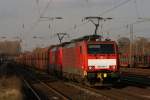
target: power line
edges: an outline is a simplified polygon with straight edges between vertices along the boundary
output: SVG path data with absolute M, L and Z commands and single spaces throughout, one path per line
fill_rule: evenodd
M 22 28 L 23 28 L 23 32 L 21 33 L 25 34 L 23 33 L 29 33 L 36 28 L 36 27 L 39 23 L 40 22 L 40 18 L 42 15 L 43 17 L 45 13 L 49 6 L 51 2 L 49 2 L 53 0 L 48 0 L 48 2 L 43 11 L 40 13 L 40 10 L 38 6 L 38 9 L 39 15 L 36 21 L 31 25 L 27 31 L 24 31 L 24 26 L 25 28 L 24 22 Z M 39 5 L 38 2 L 39 4 L 39 0 L 36 0 L 37 5 Z M 22 48 L 23 50 L 23 45 Z M 24 35 L 22 35 L 22 36 L 23 36 Z M 23 43 L 23 42 L 22 41 L 22 43 Z M 25 43 L 24 42 L 24 44 L 25 44 Z
M 137 0 L 134 0 L 134 2 L 136 13 L 137 18 L 140 18 L 140 14 L 138 10 Z
M 130 1 L 132 0 L 126 0 L 122 2 L 118 4 L 117 4 L 111 8 L 108 9 L 103 12 L 98 16 L 101 16 L 102 15 L 110 12 L 126 4 Z M 86 22 L 81 24 L 76 25 L 76 28 L 80 27 L 86 24 L 87 23 L 89 22 Z M 69 30 L 67 31 L 72 30 L 75 28 L 72 27 L 68 29 L 65 31 Z M 88 1 L 87 0 L 87 2 L 88 2 Z
M 69 28 L 66 30 L 64 31 L 70 31 L 77 28 L 77 27 L 81 27 L 89 22 L 87 21 L 82 23 L 81 23 L 77 25 L 78 24 L 74 24 L 74 26 Z
M 127 28 L 127 26 L 132 24 L 133 25 L 142 24 L 140 23 L 150 22 L 150 18 L 138 18 L 143 20 L 133 22 L 125 25 L 119 26 L 121 27 L 113 28 L 109 29 L 109 32 L 111 30 L 115 31 L 116 30 L 120 30 L 124 28 Z
M 41 17 L 43 17 L 51 2 L 49 2 L 53 0 L 48 0 L 48 2 L 46 6 L 42 12 L 41 14 L 40 12 L 40 15 L 37 19 L 29 29 L 30 30 L 26 31 L 26 33 L 30 33 L 30 31 L 34 30 L 34 28 L 38 25 L 41 20 L 40 21 Z M 24 33 L 25 33 L 25 32 L 24 31 Z
M 112 11 L 113 10 L 123 5 L 128 3 L 128 2 L 132 0 L 127 0 L 123 2 L 122 2 L 115 6 L 101 13 L 100 15 L 102 15 Z M 138 9 L 137 1 L 135 0 L 134 1 L 136 11 L 137 17 L 139 20 L 140 18 L 142 19 L 144 19 L 144 18 L 141 18 L 139 12 Z M 129 24 L 137 24 L 150 21 L 150 19 L 146 19 L 147 20 L 137 21 Z M 125 25 L 123 25 L 122 28 L 127 26 Z M 121 29 L 119 28 L 121 27 L 117 28 L 117 29 Z
M 110 8 L 106 10 L 100 14 L 98 15 L 101 16 L 114 10 L 126 4 L 132 0 L 126 0 L 122 2 L 118 4 L 117 4 L 111 8 Z
M 39 0 L 36 0 L 37 7 L 39 15 L 40 17 L 40 11 Z

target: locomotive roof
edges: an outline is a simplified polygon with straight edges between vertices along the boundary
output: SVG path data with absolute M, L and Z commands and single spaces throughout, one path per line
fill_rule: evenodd
M 100 39 L 102 37 L 99 35 L 87 35 L 80 38 L 76 39 L 74 39 L 70 42 L 76 42 L 86 40 L 84 41 L 93 40 Z
M 84 41 L 89 41 L 90 39 L 90 42 L 97 40 L 95 39 L 101 39 L 101 35 L 88 35 L 84 36 L 80 38 L 74 39 L 69 42 L 64 42 L 60 44 L 52 45 L 48 48 L 50 49 L 51 48 L 63 47 L 68 45 L 72 43 Z M 115 42 L 110 40 L 110 39 L 106 39 L 103 41 L 101 42 L 106 42 L 104 41 L 108 42 L 106 41 Z M 100 41 L 102 40 L 98 40 Z
M 92 42 L 93 41 L 97 41 L 97 39 L 100 39 L 98 41 L 105 42 L 109 42 L 107 41 L 112 42 L 116 42 L 111 40 L 111 39 L 106 38 L 105 40 L 101 40 L 102 36 L 101 38 L 101 35 L 86 35 L 88 36 L 84 36 L 80 38 L 71 40 L 71 43 L 83 41 L 87 41 Z
M 60 47 L 64 47 L 66 45 L 72 43 L 70 42 L 62 42 L 64 43 L 53 45 L 52 44 L 49 48 L 48 46 L 48 49 Z
M 62 47 L 66 45 L 72 43 L 70 42 L 64 42 L 60 44 L 57 46 L 62 46 Z

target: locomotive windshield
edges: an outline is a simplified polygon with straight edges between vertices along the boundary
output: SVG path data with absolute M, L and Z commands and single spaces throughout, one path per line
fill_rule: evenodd
M 114 44 L 89 44 L 88 47 L 88 53 L 91 54 L 114 54 L 115 52 Z

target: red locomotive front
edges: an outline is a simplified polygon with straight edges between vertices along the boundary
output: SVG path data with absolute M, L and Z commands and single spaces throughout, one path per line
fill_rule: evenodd
M 79 81 L 84 80 L 84 81 L 86 80 L 91 83 L 90 84 L 94 85 L 98 83 L 98 84 L 116 81 L 119 77 L 118 73 L 119 67 L 118 62 L 119 64 L 118 57 L 118 51 L 117 44 L 113 41 L 104 41 L 82 40 L 78 40 L 80 41 L 75 41 L 70 43 L 63 47 L 63 58 L 62 63 L 63 67 L 63 75 L 68 78 L 75 79 Z
M 116 43 L 113 41 L 97 41 L 93 42 L 87 42 L 87 70 L 86 70 L 88 82 L 89 80 L 91 84 L 92 82 L 93 84 L 98 82 L 102 82 L 104 83 L 116 81 L 116 78 L 117 80 L 119 76 L 118 75 L 119 66 L 118 63 L 119 62 L 118 59 L 118 51 Z
M 89 71 L 106 70 L 113 71 L 117 71 L 117 59 L 118 57 L 116 46 L 114 42 L 98 42 L 100 43 L 94 42 L 96 43 L 88 43 L 87 47 L 88 59 L 88 67 Z

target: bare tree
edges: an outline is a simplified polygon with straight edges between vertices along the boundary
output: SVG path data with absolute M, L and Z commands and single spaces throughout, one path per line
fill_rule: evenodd
M 122 37 L 118 39 L 118 43 L 119 49 L 121 53 L 128 53 L 129 51 L 130 39 L 126 37 Z

